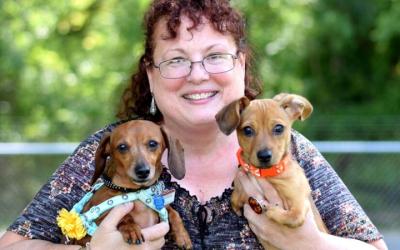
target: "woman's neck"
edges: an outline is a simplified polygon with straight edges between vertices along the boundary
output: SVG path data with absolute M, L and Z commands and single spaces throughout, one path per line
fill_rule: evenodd
M 224 141 L 229 139 L 229 137 L 223 134 L 218 128 L 217 124 L 211 124 L 194 127 L 192 126 L 184 127 L 171 123 L 164 123 L 163 127 L 167 132 L 171 136 L 179 140 L 184 147 L 185 151 L 189 151 L 199 155 L 205 154 L 206 155 L 210 153 L 210 150 L 214 150 L 215 148 L 219 148 L 220 141 Z
M 237 166 L 237 160 L 235 154 L 239 146 L 235 132 L 228 136 L 220 132 L 217 126 L 203 131 L 199 130 L 195 131 L 177 131 L 173 129 L 166 128 L 168 134 L 179 139 L 184 149 L 186 172 L 185 178 L 176 182 L 189 191 L 192 195 L 196 195 L 200 202 L 204 203 L 213 197 L 221 195 L 225 189 L 230 187 L 236 174 Z M 164 157 L 163 162 L 166 163 L 166 158 Z

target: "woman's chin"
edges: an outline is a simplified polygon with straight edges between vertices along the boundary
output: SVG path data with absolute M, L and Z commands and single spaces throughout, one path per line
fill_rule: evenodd
M 202 126 L 207 127 L 214 126 L 218 125 L 216 123 L 215 116 L 215 112 L 210 112 L 212 113 L 204 113 L 198 114 L 200 113 L 195 114 L 191 114 L 191 116 L 186 118 L 188 119 L 188 120 L 192 125 L 197 127 Z

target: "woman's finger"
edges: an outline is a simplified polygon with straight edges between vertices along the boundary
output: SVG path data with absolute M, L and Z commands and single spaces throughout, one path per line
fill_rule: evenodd
M 282 206 L 282 200 L 279 195 L 277 191 L 270 182 L 264 179 L 260 178 L 258 178 L 257 181 L 258 185 L 262 191 L 263 195 L 268 201 L 271 205 L 275 205 Z
M 161 249 L 165 244 L 165 239 L 166 238 L 162 237 L 148 242 L 146 242 L 148 245 L 150 250 L 151 249 Z
M 162 238 L 163 240 L 164 238 L 164 237 L 168 232 L 170 228 L 168 223 L 166 222 L 161 222 L 150 227 L 142 229 L 142 233 L 145 240 L 146 241 L 157 241 Z
M 256 235 L 259 236 L 262 234 L 262 229 L 265 222 L 266 218 L 262 218 L 261 216 L 267 216 L 264 214 L 256 214 L 250 206 L 246 204 L 244 204 L 243 209 L 243 213 L 244 217 L 248 220 L 251 231 Z
M 243 187 L 244 191 L 248 196 L 253 198 L 264 205 L 268 206 L 270 205 L 283 207 L 282 200 L 278 194 L 275 188 L 265 179 L 243 173 L 237 175 L 237 177 Z
M 253 225 L 257 228 L 259 223 L 263 223 L 261 219 L 260 221 L 260 216 L 265 216 L 265 214 L 260 215 L 254 212 L 252 208 L 247 204 L 244 204 L 243 210 L 243 214 L 245 217 L 249 222 L 249 224 Z
M 113 208 L 100 224 L 99 227 L 101 227 L 109 231 L 114 231 L 122 218 L 133 209 L 133 204 L 132 202 L 128 202 L 120 205 Z
M 236 178 L 239 181 L 243 188 L 245 193 L 250 197 L 252 197 L 256 199 L 263 199 L 263 194 L 256 180 L 255 181 L 255 177 L 248 175 L 242 171 L 238 171 Z

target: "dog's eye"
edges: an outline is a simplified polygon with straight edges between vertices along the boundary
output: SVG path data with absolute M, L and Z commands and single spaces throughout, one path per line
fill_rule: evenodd
M 117 148 L 120 153 L 124 153 L 128 151 L 128 145 L 127 145 L 123 143 L 121 145 L 120 143 L 117 147 Z
M 150 149 L 154 149 L 153 150 L 157 148 L 159 144 L 157 141 L 151 140 L 148 142 L 148 146 Z
M 284 126 L 280 124 L 278 124 L 273 128 L 273 132 L 275 135 L 279 135 L 282 134 L 284 130 Z
M 254 135 L 254 130 L 249 126 L 247 126 L 243 128 L 243 132 L 245 136 L 250 137 Z

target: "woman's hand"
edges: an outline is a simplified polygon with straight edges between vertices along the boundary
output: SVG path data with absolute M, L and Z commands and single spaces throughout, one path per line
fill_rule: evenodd
M 300 246 L 306 246 L 310 243 L 319 241 L 320 234 L 317 227 L 312 217 L 313 217 L 311 210 L 308 212 L 303 225 L 297 228 L 290 228 L 286 226 L 280 225 L 273 221 L 267 218 L 266 214 L 256 214 L 248 204 L 245 204 L 244 209 L 244 215 L 247 219 L 249 223 L 250 228 L 261 242 L 266 241 L 280 249 L 312 249 L 310 248 L 304 248 Z
M 281 249 L 300 249 L 300 245 L 304 246 L 309 242 L 320 240 L 320 233 L 313 219 L 312 211 L 308 212 L 303 225 L 297 228 L 291 228 L 278 224 L 267 217 L 265 213 L 259 214 L 255 213 L 249 205 L 245 203 L 244 208 L 244 215 L 248 221 L 250 227 L 260 241 L 267 241 L 273 245 Z M 282 201 L 274 187 L 269 182 L 263 181 L 258 181 L 259 179 L 251 175 L 248 175 L 239 170 L 237 177 L 243 187 L 243 189 L 249 197 L 252 197 L 258 200 L 262 199 L 266 200 L 267 205 L 278 206 L 285 208 L 286 206 Z
M 119 222 L 133 207 L 133 203 L 127 203 L 116 207 L 111 210 L 101 223 L 91 239 L 90 246 L 91 250 L 106 249 L 160 249 L 165 243 L 164 237 L 169 230 L 169 226 L 167 222 L 162 222 L 153 226 L 146 228 L 142 229 L 142 233 L 144 237 L 145 241 L 138 245 L 134 244 L 130 245 L 123 240 L 122 234 L 118 231 L 117 226 Z

